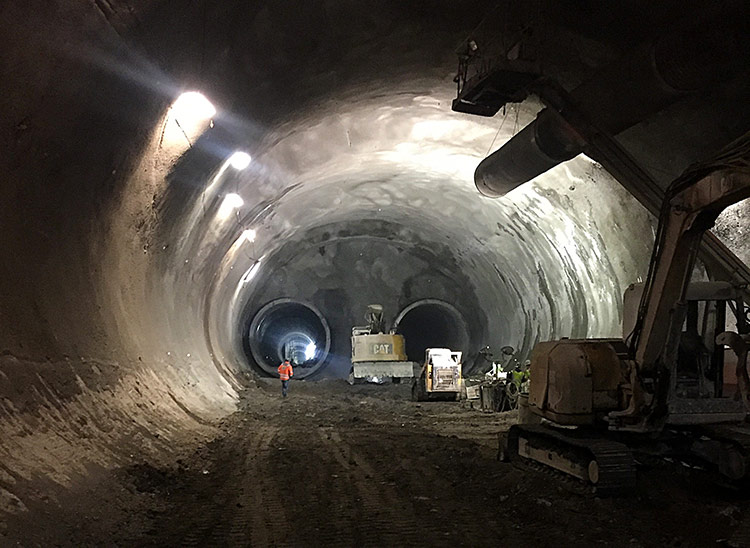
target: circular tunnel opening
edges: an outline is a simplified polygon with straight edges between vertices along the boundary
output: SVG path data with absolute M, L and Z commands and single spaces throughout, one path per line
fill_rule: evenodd
M 279 363 L 286 359 L 290 360 L 295 369 L 295 377 L 299 379 L 307 377 L 322 367 L 326 360 L 330 349 L 330 329 L 326 320 L 316 308 L 310 305 L 289 299 L 279 299 L 266 304 L 254 316 L 248 331 L 248 342 L 254 362 L 262 372 L 275 377 Z
M 396 332 L 404 336 L 407 357 L 411 361 L 422 362 L 426 348 L 448 348 L 466 353 L 468 349 L 469 335 L 466 323 L 462 315 L 452 304 L 436 299 L 425 299 L 413 303 L 402 310 L 394 322 L 394 328 Z

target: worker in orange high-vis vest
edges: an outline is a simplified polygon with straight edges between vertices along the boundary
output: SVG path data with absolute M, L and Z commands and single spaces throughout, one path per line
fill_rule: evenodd
M 281 364 L 279 365 L 278 370 L 279 376 L 281 380 L 282 388 L 282 396 L 287 397 L 289 379 L 293 376 L 293 369 L 288 359 Z

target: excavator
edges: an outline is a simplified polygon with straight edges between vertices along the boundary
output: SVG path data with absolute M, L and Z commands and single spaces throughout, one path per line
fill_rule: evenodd
M 732 348 L 737 355 L 738 393 L 735 398 L 724 396 L 721 382 L 714 383 L 711 394 L 687 389 L 680 381 L 680 345 L 684 340 L 683 327 L 690 322 L 687 295 L 701 239 L 725 208 L 750 196 L 750 132 L 726 148 L 717 158 L 692 166 L 669 186 L 662 206 L 654 249 L 631 334 L 623 339 L 564 339 L 538 343 L 532 352 L 527 416 L 534 418 L 512 426 L 501 441 L 500 456 L 511 461 L 545 465 L 590 483 L 600 495 L 623 495 L 634 489 L 636 474 L 634 454 L 660 447 L 698 459 L 730 480 L 741 480 L 750 475 L 750 429 L 746 425 L 750 387 L 746 365 L 748 340 L 743 303 L 733 309 L 745 333 L 726 331 L 719 333 L 715 344 Z
M 351 341 L 352 352 L 351 357 L 352 366 L 349 377 L 349 384 L 364 382 L 383 382 L 387 380 L 394 382 L 399 382 L 403 379 L 410 379 L 414 377 L 414 371 L 417 366 L 415 362 L 408 361 L 405 351 L 405 340 L 403 336 L 392 332 L 386 333 L 383 306 L 378 304 L 370 304 L 367 309 L 365 317 L 368 325 L 359 327 L 353 327 Z

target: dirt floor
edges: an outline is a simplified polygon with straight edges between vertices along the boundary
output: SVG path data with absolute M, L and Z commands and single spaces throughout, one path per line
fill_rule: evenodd
M 675 463 L 654 463 L 640 470 L 638 492 L 631 498 L 600 499 L 580 484 L 540 470 L 521 469 L 497 461 L 497 435 L 516 419 L 513 413 L 492 414 L 473 409 L 466 403 L 412 403 L 407 385 L 350 386 L 341 380 L 315 383 L 292 383 L 288 399 L 281 399 L 275 382 L 247 392 L 239 411 L 221 423 L 218 437 L 174 462 L 144 463 L 114 472 L 92 469 L 90 485 L 78 486 L 75 493 L 53 493 L 54 504 L 31 509 L 23 518 L 1 523 L 0 545 L 36 546 L 474 546 L 741 546 L 750 540 L 750 506 L 746 493 L 715 487 L 706 474 Z

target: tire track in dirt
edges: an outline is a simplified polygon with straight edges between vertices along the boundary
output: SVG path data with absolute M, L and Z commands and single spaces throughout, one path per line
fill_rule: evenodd
M 726 500 L 712 495 L 708 499 L 712 506 L 701 513 L 695 502 L 680 502 L 676 494 L 704 493 L 675 486 L 675 479 L 654 471 L 648 478 L 656 487 L 644 486 L 643 505 L 628 506 L 626 521 L 611 518 L 622 514 L 625 502 L 600 500 L 578 494 L 546 476 L 495 461 L 495 444 L 487 443 L 487 431 L 504 426 L 505 422 L 446 404 L 416 407 L 411 402 L 350 396 L 350 387 L 311 386 L 307 388 L 315 397 L 302 393 L 290 399 L 254 396 L 225 427 L 225 435 L 199 451 L 169 479 L 168 487 L 154 490 L 168 510 L 158 513 L 159 522 L 149 533 L 154 546 L 268 546 L 375 547 L 396 546 L 477 547 L 613 543 L 644 546 L 683 545 L 705 546 L 727 538 L 739 544 L 748 539 L 746 523 L 738 527 L 729 521 L 747 506 L 741 502 L 728 514 Z
M 287 524 L 287 515 L 280 493 L 280 486 L 284 484 L 279 481 L 274 481 L 276 469 L 271 449 L 271 445 L 279 432 L 279 427 L 263 427 L 262 434 L 257 437 L 257 444 L 248 451 L 248 458 L 245 462 L 249 469 L 254 463 L 257 469 L 253 484 L 247 486 L 249 491 L 252 495 L 252 503 L 246 506 L 252 516 L 251 526 L 249 538 L 251 546 L 293 546 L 294 542 L 289 537 L 290 529 Z
M 248 433 L 247 440 L 241 455 L 236 461 L 241 466 L 235 466 L 232 474 L 228 476 L 211 498 L 208 506 L 193 514 L 198 514 L 199 518 L 188 535 L 182 541 L 183 546 L 289 546 L 294 545 L 288 537 L 284 506 L 278 494 L 278 486 L 272 481 L 273 457 L 270 446 L 280 430 L 276 427 L 259 426 Z
M 227 496 L 227 486 L 230 482 L 228 480 L 223 483 L 215 493 L 203 503 L 197 502 L 195 507 L 185 507 L 181 509 L 181 514 L 190 516 L 190 532 L 181 540 L 180 545 L 188 548 L 197 547 L 205 545 L 207 538 L 221 521 L 226 511 L 224 502 Z
M 325 446 L 347 475 L 352 487 L 359 496 L 351 502 L 359 507 L 360 521 L 367 527 L 360 527 L 359 532 L 361 536 L 359 544 L 369 546 L 395 545 L 404 546 L 422 545 L 424 541 L 412 502 L 404 499 L 387 483 L 379 480 L 380 476 L 363 455 L 342 439 L 338 431 L 331 428 L 319 428 L 318 433 Z
M 292 520 L 290 526 L 303 546 L 322 546 L 329 548 L 359 546 L 361 537 L 360 530 L 367 523 L 355 501 L 359 498 L 359 493 L 352 485 L 346 474 L 342 473 L 338 462 L 316 434 L 317 424 L 311 424 L 306 428 L 285 428 L 281 431 L 286 435 L 282 438 L 284 449 L 279 456 L 279 476 L 284 489 L 282 493 Z

